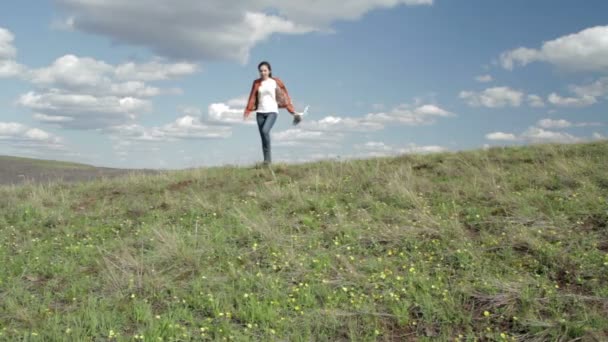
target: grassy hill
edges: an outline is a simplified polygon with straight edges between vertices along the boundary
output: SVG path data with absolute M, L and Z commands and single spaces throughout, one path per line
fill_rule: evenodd
M 214 168 L 96 180 L 92 182 L 0 187 L 0 339 L 36 341 L 72 340 L 169 341 L 209 340 L 296 341 L 406 341 L 410 340 L 511 341 L 607 341 L 608 333 L 608 142 L 570 145 L 543 145 L 339 162 L 321 162 L 299 165 L 276 165 L 274 170 L 245 168 Z
M 54 182 L 59 180 L 68 182 L 77 181 L 87 181 L 96 179 L 102 177 L 113 177 L 120 176 L 135 172 L 142 172 L 151 173 L 154 171 L 148 170 L 128 170 L 111 168 L 95 167 L 90 165 L 60 161 L 46 160 L 7 156 L 0 156 L 0 184 L 42 183 Z

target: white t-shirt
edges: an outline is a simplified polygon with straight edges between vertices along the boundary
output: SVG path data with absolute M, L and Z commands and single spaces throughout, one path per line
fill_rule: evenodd
M 264 113 L 275 112 L 279 112 L 278 105 L 276 99 L 276 92 L 277 84 L 274 79 L 269 78 L 263 81 L 258 89 L 258 103 L 257 112 Z

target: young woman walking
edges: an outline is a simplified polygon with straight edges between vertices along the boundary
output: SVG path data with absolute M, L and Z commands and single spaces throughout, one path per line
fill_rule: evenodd
M 266 60 L 258 64 L 259 78 L 253 81 L 248 101 L 244 113 L 244 119 L 248 118 L 252 111 L 256 111 L 256 118 L 262 142 L 262 147 L 265 165 L 271 164 L 271 152 L 270 131 L 277 119 L 279 108 L 286 108 L 294 117 L 293 123 L 298 124 L 302 118 L 302 114 L 295 111 L 287 90 L 283 82 L 278 78 L 272 76 L 272 71 L 271 66 Z

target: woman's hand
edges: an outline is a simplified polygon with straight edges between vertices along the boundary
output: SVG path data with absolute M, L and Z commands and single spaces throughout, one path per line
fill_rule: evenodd
M 293 121 L 293 125 L 295 125 L 299 124 L 302 120 L 302 113 L 297 113 L 297 112 L 293 114 L 294 118 Z
M 293 115 L 294 116 L 293 125 L 295 125 L 299 124 L 302 120 L 303 116 L 308 112 L 309 106 L 306 106 L 303 112 L 299 113 L 300 112 L 294 112 Z

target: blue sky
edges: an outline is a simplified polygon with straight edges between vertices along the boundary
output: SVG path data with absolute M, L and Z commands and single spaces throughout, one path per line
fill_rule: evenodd
M 28 1 L 0 3 L 0 154 L 75 161 L 101 166 L 136 168 L 180 168 L 232 164 L 248 165 L 262 160 L 261 142 L 254 120 L 242 121 L 244 102 L 261 60 L 271 61 L 273 73 L 284 81 L 298 111 L 309 105 L 310 111 L 299 126 L 291 126 L 291 116 L 283 109 L 272 131 L 273 158 L 275 162 L 300 162 L 319 159 L 360 158 L 407 153 L 425 153 L 551 142 L 571 143 L 606 139 L 608 132 L 608 1 L 524 0 L 505 1 L 465 0 L 336 1 L 308 2 L 282 0 L 226 1 L 76 0 Z

